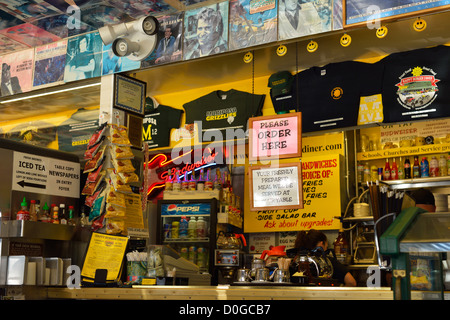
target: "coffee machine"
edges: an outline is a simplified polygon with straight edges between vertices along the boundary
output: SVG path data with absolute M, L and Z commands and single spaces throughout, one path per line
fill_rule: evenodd
M 218 284 L 231 284 L 234 280 L 236 270 L 239 269 L 242 262 L 242 252 L 238 249 L 216 249 L 214 255 L 214 262 L 218 278 Z

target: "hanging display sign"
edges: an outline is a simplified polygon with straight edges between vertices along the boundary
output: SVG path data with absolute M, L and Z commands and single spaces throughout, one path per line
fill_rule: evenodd
M 249 168 L 250 186 L 250 210 L 255 211 L 268 208 L 289 209 L 299 209 L 303 208 L 303 194 L 300 188 L 302 183 L 301 174 L 301 163 L 286 163 L 281 164 L 276 167 L 266 166 L 255 166 Z
M 285 158 L 300 157 L 302 152 L 301 145 L 301 112 L 294 113 L 249 118 L 249 160 L 276 159 Z
M 339 220 L 333 217 L 339 216 L 341 211 L 341 201 L 340 197 L 341 191 L 340 169 L 341 163 L 339 154 L 327 154 L 325 155 L 301 158 L 301 179 L 298 180 L 299 186 L 302 190 L 302 208 L 284 208 L 281 203 L 274 206 L 267 206 L 257 211 L 251 211 L 244 215 L 244 232 L 272 232 L 289 231 L 308 230 L 312 228 L 325 230 L 339 228 Z M 251 191 L 255 192 L 255 187 L 268 190 L 260 190 L 258 197 L 264 196 L 267 198 L 285 197 L 281 191 L 281 195 L 267 193 L 273 191 L 275 185 L 265 184 L 261 183 L 254 183 L 250 190 L 250 198 L 253 202 Z M 272 172 L 267 170 L 260 173 L 267 174 L 266 178 L 270 178 Z M 255 175 L 254 171 L 249 169 L 249 174 L 251 177 Z M 286 164 L 288 169 L 293 164 Z M 273 200 L 268 199 L 268 205 Z
M 12 190 L 66 197 L 79 198 L 80 192 L 80 164 L 68 161 L 19 152 L 14 152 L 13 160 Z

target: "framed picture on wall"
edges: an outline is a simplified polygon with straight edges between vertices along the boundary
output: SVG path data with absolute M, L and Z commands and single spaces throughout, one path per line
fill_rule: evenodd
M 378 19 L 381 21 L 398 19 L 421 14 L 428 13 L 445 9 L 448 9 L 450 6 L 448 1 L 436 0 L 392 0 L 375 2 L 368 0 L 344 0 L 344 26 L 352 26 L 363 25 L 369 23 L 373 23 L 373 21 Z

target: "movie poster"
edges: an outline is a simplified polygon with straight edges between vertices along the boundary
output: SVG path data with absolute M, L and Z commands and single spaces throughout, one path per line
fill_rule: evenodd
M 156 47 L 152 52 L 149 57 L 142 61 L 141 67 L 145 67 L 178 61 L 182 59 L 182 43 L 183 21 L 183 12 L 165 16 L 163 16 L 158 18 L 159 26 L 159 30 L 158 30 Z
M 38 46 L 56 41 L 61 40 L 61 38 L 53 34 L 30 23 L 25 23 L 23 24 L 14 26 L 0 31 L 0 33 L 12 39 L 22 43 L 30 47 Z
M 101 59 L 102 41 L 98 32 L 94 32 L 73 37 L 68 39 L 66 59 L 64 77 L 64 81 L 67 82 L 97 77 L 101 76 Z
M 64 82 L 64 70 L 66 59 L 67 43 L 67 39 L 38 47 L 35 48 L 35 60 L 33 82 L 34 89 L 45 87 L 50 85 L 63 84 Z
M 225 52 L 228 50 L 228 15 L 229 9 L 228 2 L 223 2 L 191 10 L 185 12 L 184 23 L 184 40 L 183 59 L 188 60 Z
M 134 70 L 140 69 L 141 65 L 141 61 L 132 60 L 126 57 L 119 57 L 114 54 L 112 48 L 112 44 L 106 45 L 108 46 L 103 45 L 102 60 L 102 75 L 105 75 Z
M 230 0 L 230 25 L 229 30 L 230 34 L 229 41 L 229 49 L 234 50 L 253 46 L 277 41 L 277 0 Z
M 310 0 L 303 1 L 295 0 L 281 0 L 279 4 L 278 21 L 278 28 L 279 36 L 278 40 L 282 40 L 294 38 L 331 31 L 332 23 L 332 0 L 322 0 L 318 1 Z
M 34 49 L 32 48 L 16 52 L 3 56 L 1 60 L 2 65 L 1 67 L 2 71 L 1 82 L 1 96 L 7 96 L 30 91 L 32 87 L 32 78 L 34 59 Z

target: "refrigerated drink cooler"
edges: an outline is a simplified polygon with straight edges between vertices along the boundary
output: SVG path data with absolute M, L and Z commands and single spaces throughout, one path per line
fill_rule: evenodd
M 159 200 L 157 205 L 158 209 L 157 228 L 157 243 L 171 247 L 174 250 L 188 263 L 192 265 L 192 270 L 198 270 L 196 277 L 203 275 L 210 278 L 210 285 L 217 285 L 217 275 L 214 271 L 214 252 L 216 245 L 217 209 L 218 205 L 216 199 L 209 199 L 207 200 Z M 189 285 L 192 285 L 195 277 L 191 274 Z M 177 272 L 177 277 L 179 276 L 179 272 Z

